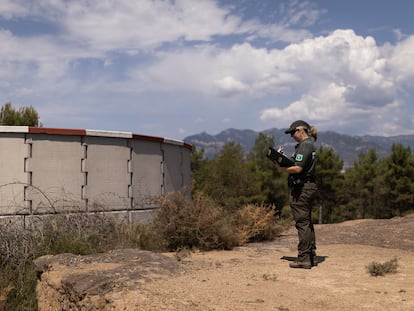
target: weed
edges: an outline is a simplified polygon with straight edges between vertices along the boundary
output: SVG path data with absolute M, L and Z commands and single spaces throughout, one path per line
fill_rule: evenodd
M 175 253 L 175 257 L 177 261 L 181 261 L 188 257 L 192 257 L 191 256 L 192 253 L 190 249 L 186 248 L 179 248 L 181 249 L 177 249 Z
M 394 258 L 384 263 L 372 262 L 367 266 L 367 271 L 373 276 L 383 276 L 388 273 L 396 273 L 397 271 L 398 266 L 398 262 L 397 258 Z

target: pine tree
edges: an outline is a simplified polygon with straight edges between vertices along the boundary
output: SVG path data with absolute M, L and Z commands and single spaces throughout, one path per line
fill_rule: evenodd
M 225 144 L 217 156 L 208 163 L 205 168 L 201 177 L 200 190 L 215 201 L 215 202 L 229 210 L 234 210 L 239 208 L 246 204 L 251 202 L 253 196 L 259 191 L 253 174 L 249 169 L 245 159 L 244 153 L 240 145 L 233 142 Z
M 333 149 L 321 146 L 317 151 L 317 162 L 316 173 L 320 196 L 320 205 L 322 213 L 322 217 L 320 217 L 324 223 L 328 222 L 328 223 L 342 220 L 341 216 L 341 212 L 338 205 L 338 192 L 343 179 L 343 176 L 341 172 L 343 168 L 343 162 L 339 156 L 334 153 Z
M 382 207 L 379 205 L 378 194 L 379 189 L 378 186 L 379 181 L 378 176 L 379 173 L 378 168 L 379 163 L 377 154 L 375 150 L 371 149 L 365 154 L 360 154 L 357 161 L 354 163 L 354 167 L 345 172 L 344 188 L 342 199 L 346 197 L 345 212 L 347 219 L 351 219 L 372 217 L 376 218 L 380 217 Z
M 388 204 L 388 216 L 401 215 L 409 211 L 414 210 L 414 157 L 409 147 L 405 147 L 400 144 L 393 144 L 390 157 L 384 159 L 384 170 L 383 179 L 385 188 L 382 195 L 383 200 Z
M 249 166 L 255 176 L 256 182 L 258 185 L 259 191 L 252 199 L 253 202 L 269 206 L 273 205 L 280 211 L 284 206 L 288 204 L 288 192 L 286 176 L 279 172 L 271 161 L 266 156 L 269 146 L 274 147 L 274 138 L 266 135 L 263 133 L 259 133 L 258 137 L 256 138 L 255 143 L 248 156 L 248 160 Z
M 39 116 L 36 110 L 32 107 L 22 107 L 17 110 L 12 107 L 11 103 L 6 103 L 1 107 L 0 114 L 0 125 L 15 126 L 39 126 Z

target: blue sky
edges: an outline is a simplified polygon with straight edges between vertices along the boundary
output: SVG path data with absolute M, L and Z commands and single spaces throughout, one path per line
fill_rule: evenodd
M 414 134 L 414 24 L 412 17 L 414 2 L 406 0 L 383 1 L 369 0 L 360 1 L 352 0 L 345 1 L 223 0 L 219 1 L 201 0 L 0 0 L 0 104 L 11 102 L 14 107 L 32 106 L 38 111 L 44 126 L 122 131 L 180 139 L 193 134 L 204 132 L 215 134 L 228 128 L 261 130 L 286 127 L 295 119 L 305 119 L 322 131 L 330 130 L 351 135 L 385 135 Z

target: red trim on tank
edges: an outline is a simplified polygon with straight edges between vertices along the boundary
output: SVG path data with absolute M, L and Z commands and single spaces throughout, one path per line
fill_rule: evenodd
M 85 136 L 86 134 L 86 130 L 78 129 L 73 129 L 57 128 L 53 128 L 35 127 L 29 127 L 29 133 L 45 134 L 58 135 L 78 135 Z
M 132 134 L 132 138 L 134 139 L 147 141 L 151 141 L 163 143 L 164 142 L 164 138 L 152 136 L 136 134 Z

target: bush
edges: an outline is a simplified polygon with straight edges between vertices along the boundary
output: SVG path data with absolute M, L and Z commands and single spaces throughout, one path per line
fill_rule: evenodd
M 398 264 L 397 258 L 394 258 L 389 261 L 382 263 L 375 262 L 371 262 L 367 267 L 367 271 L 373 276 L 383 276 L 387 273 L 395 273 L 397 272 Z
M 159 206 L 152 223 L 153 230 L 163 243 L 165 248 L 170 251 L 174 251 L 185 248 L 194 248 L 203 250 L 220 249 L 230 249 L 237 245 L 241 245 L 242 241 L 235 227 L 232 217 L 212 201 L 200 194 L 198 194 L 192 199 L 184 192 L 170 194 L 160 199 Z
M 162 198 L 159 205 L 160 207 L 155 216 L 153 223 L 153 230 L 158 233 L 159 239 L 165 242 L 164 246 L 167 250 L 174 251 L 185 248 L 194 248 L 203 250 L 220 249 L 232 249 L 233 247 L 242 245 L 248 242 L 268 240 L 272 240 L 282 232 L 287 227 L 287 222 L 276 221 L 275 212 L 273 209 L 263 206 L 253 205 L 248 205 L 231 213 L 225 210 L 211 200 L 200 194 L 191 199 L 184 193 L 173 193 Z
M 237 225 L 243 237 L 243 242 L 253 242 L 267 240 L 272 240 L 283 232 L 290 221 L 277 221 L 275 214 L 275 210 L 262 205 L 247 205 L 238 212 L 238 218 Z

